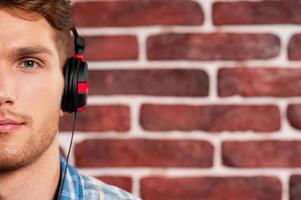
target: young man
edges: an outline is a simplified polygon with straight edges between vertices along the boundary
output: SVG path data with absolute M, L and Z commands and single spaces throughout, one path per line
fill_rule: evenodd
M 72 16 L 72 9 L 69 0 L 0 0 L 0 200 L 56 200 L 61 182 L 65 161 L 59 154 L 58 133 L 58 118 L 62 115 L 61 102 L 64 86 L 63 66 L 69 53 L 68 47 L 71 40 Z M 117 188 L 105 184 L 91 177 L 79 174 L 73 167 L 68 166 L 62 193 L 60 200 L 133 200 L 137 198 Z

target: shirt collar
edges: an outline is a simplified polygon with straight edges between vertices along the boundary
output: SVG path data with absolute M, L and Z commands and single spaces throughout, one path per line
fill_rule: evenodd
M 78 172 L 75 168 L 68 164 L 67 166 L 65 179 L 63 185 L 63 187 L 60 200 L 84 200 L 84 186 L 83 181 Z M 61 175 L 60 179 L 62 182 L 63 178 L 65 167 L 67 163 L 64 157 L 62 156 L 60 156 L 60 163 Z

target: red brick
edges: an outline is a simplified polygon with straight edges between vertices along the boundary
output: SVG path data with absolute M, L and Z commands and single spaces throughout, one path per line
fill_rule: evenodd
M 290 190 L 289 191 L 289 195 L 290 195 L 289 199 L 292 200 L 300 200 L 301 198 L 301 175 L 293 175 L 290 177 L 289 186 Z
M 201 70 L 190 70 L 95 70 L 90 73 L 90 79 L 91 87 L 90 94 L 113 95 L 140 95 L 163 96 L 208 96 L 209 88 L 209 79 L 207 73 Z
M 266 59 L 278 56 L 280 52 L 280 40 L 277 36 L 270 34 L 254 34 L 232 33 L 201 33 L 199 34 L 173 33 L 164 34 L 151 36 L 147 41 L 147 54 L 149 60 L 237 60 L 260 59 Z
M 212 166 L 213 158 L 213 146 L 209 143 L 205 141 L 181 140 L 159 140 L 137 139 L 122 140 L 118 139 L 96 139 L 86 140 L 80 143 L 75 146 L 75 162 L 77 167 L 84 168 L 111 167 L 197 167 L 204 168 Z
M 234 25 L 241 24 L 239 25 L 248 24 L 301 24 L 301 14 L 300 16 L 301 5 L 299 0 L 284 0 L 282 1 L 265 1 L 249 2 L 245 1 L 237 2 L 218 2 L 213 5 L 213 18 L 214 24 L 219 25 Z
M 193 200 L 243 200 L 280 200 L 282 191 L 280 182 L 276 177 L 257 176 L 255 177 L 191 177 L 187 178 L 155 177 L 151 177 L 143 178 L 141 182 L 141 189 L 142 199 L 147 200 L 182 200 L 186 199 Z
M 116 1 L 86 2 L 81 2 L 75 3 L 74 8 L 76 14 L 75 19 L 77 26 L 93 27 L 102 26 L 124 26 L 122 27 L 137 26 L 162 25 L 198 25 L 202 24 L 204 18 L 202 9 L 198 3 L 191 1 L 174 0 L 170 1 L 160 0 L 156 1 L 148 0 L 118 0 Z
M 301 130 L 301 104 L 290 104 L 287 109 L 287 117 L 289 122 L 291 126 L 297 129 Z
M 200 106 L 178 105 L 160 105 L 144 104 L 141 109 L 140 122 L 144 129 L 154 131 L 162 131 L 179 130 L 184 131 L 201 130 L 210 132 L 231 131 L 248 131 L 250 130 L 260 132 L 272 132 L 280 129 L 280 111 L 276 106 L 268 105 L 212 105 Z
M 290 168 L 301 167 L 301 141 L 284 141 L 268 140 L 266 141 L 232 141 L 224 142 L 222 146 L 222 150 L 223 162 L 226 166 L 232 167 L 245 168 L 271 168 L 286 167 Z
M 96 178 L 110 185 L 113 185 L 118 187 L 129 192 L 132 192 L 132 178 L 128 177 L 114 176 L 98 176 Z
M 288 49 L 288 56 L 290 60 L 301 60 L 301 34 L 297 34 L 293 35 L 289 42 Z
M 86 49 L 85 53 L 87 60 L 92 61 L 98 60 L 102 61 L 107 60 L 137 60 L 138 58 L 139 50 L 137 38 L 134 36 L 129 35 L 126 35 L 122 36 L 93 36 L 87 37 L 85 38 L 86 42 Z
M 130 130 L 130 111 L 128 106 L 118 105 L 107 105 L 105 106 L 89 106 L 84 112 L 80 113 L 76 123 L 76 130 L 81 131 L 87 132 L 104 131 L 113 131 L 122 132 Z M 73 117 L 73 113 L 72 115 L 65 113 L 63 117 L 61 118 L 60 123 L 60 131 L 71 131 L 72 129 Z
M 219 70 L 218 77 L 218 90 L 219 96 L 225 97 L 229 96 L 238 95 L 247 97 L 254 96 L 265 96 L 282 97 L 286 97 L 301 96 L 301 69 L 285 68 L 256 68 L 236 67 L 234 68 L 223 68 Z

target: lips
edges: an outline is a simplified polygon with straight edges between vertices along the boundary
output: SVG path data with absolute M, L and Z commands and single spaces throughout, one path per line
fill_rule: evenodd
M 11 119 L 1 119 L 0 122 L 0 134 L 3 133 L 10 133 L 17 130 L 18 129 L 22 127 L 25 123 L 16 121 Z

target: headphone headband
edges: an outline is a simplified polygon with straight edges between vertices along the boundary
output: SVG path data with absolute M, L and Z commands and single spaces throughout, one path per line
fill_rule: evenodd
M 83 54 L 85 49 L 85 40 L 80 36 L 79 35 L 74 25 L 73 24 L 72 30 L 74 37 L 74 50 L 75 54 Z

